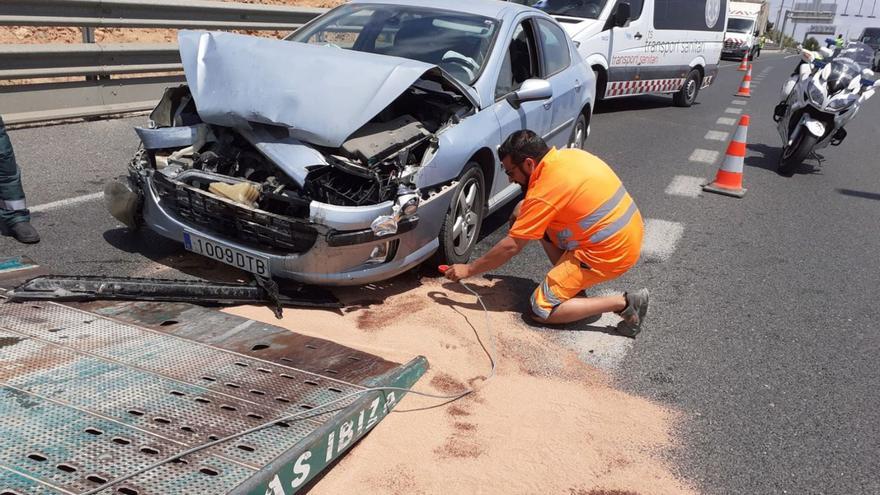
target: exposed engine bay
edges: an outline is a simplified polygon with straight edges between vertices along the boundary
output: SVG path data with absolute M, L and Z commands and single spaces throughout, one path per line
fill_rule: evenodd
M 163 98 L 151 115 L 152 129 L 175 128 L 192 128 L 192 145 L 167 147 L 151 145 L 146 141 L 132 161 L 133 170 L 143 173 L 153 169 L 154 182 L 167 191 L 183 185 L 219 196 L 249 207 L 284 216 L 302 217 L 308 215 L 308 204 L 313 201 L 342 206 L 364 206 L 392 200 L 403 192 L 417 190 L 415 176 L 420 166 L 429 161 L 437 145 L 436 133 L 460 120 L 473 111 L 473 105 L 442 78 L 429 71 L 377 115 L 353 134 L 339 148 L 328 148 L 295 141 L 314 150 L 316 163 L 303 167 L 300 179 L 285 171 L 285 164 L 279 163 L 260 151 L 247 131 L 202 122 L 188 88 L 184 86 L 167 90 Z M 284 127 L 252 124 L 265 135 L 289 141 L 288 129 Z

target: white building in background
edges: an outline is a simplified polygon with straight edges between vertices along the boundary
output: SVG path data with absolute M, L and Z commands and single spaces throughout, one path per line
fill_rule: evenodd
M 838 34 L 843 34 L 846 40 L 858 37 L 866 27 L 880 27 L 880 0 L 815 0 L 811 1 L 797 0 L 777 0 L 772 3 L 771 21 L 779 20 L 775 25 L 775 29 L 780 29 L 785 22 L 784 31 L 799 42 L 803 41 L 806 35 L 811 32 L 820 31 L 820 33 L 810 35 L 822 42 L 827 37 L 834 37 Z M 784 20 L 786 11 L 809 12 L 835 14 L 827 22 L 823 20 L 819 21 L 805 20 L 794 23 L 792 19 Z M 821 33 L 823 26 L 828 33 Z

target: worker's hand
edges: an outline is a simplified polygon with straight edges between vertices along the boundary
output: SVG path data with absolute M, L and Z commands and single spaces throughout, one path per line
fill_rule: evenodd
M 445 277 L 450 280 L 456 282 L 463 279 L 468 278 L 471 274 L 471 270 L 469 265 L 465 264 L 454 264 L 449 267 L 445 273 Z

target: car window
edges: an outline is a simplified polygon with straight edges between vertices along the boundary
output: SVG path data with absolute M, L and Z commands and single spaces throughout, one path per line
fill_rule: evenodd
M 504 57 L 495 92 L 496 98 L 500 98 L 519 89 L 525 80 L 539 77 L 537 51 L 530 21 L 525 21 L 517 26 Z
M 458 80 L 466 84 L 473 84 L 480 75 L 485 62 L 491 52 L 498 24 L 496 20 L 481 16 L 434 8 L 376 4 L 348 4 L 333 10 L 287 38 L 292 41 L 326 45 L 347 49 L 412 59 L 438 66 Z
M 352 49 L 365 26 L 369 21 L 372 14 L 371 10 L 359 10 L 347 16 L 335 16 L 320 29 L 311 31 L 309 35 L 297 40 L 311 44 L 317 44 L 335 46 L 347 49 Z
M 538 19 L 537 22 L 544 64 L 544 71 L 545 77 L 549 77 L 565 69 L 569 66 L 571 61 L 569 44 L 565 33 L 560 27 L 545 19 Z

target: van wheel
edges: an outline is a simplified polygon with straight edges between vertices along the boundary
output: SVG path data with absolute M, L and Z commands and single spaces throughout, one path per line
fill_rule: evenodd
M 691 107 L 696 100 L 699 92 L 701 80 L 700 73 L 698 70 L 694 69 L 688 74 L 682 87 L 674 96 L 674 105 L 681 107 Z
M 445 217 L 439 236 L 439 247 L 431 263 L 452 265 L 450 264 L 466 263 L 470 258 L 471 253 L 478 240 L 485 211 L 485 182 L 482 170 L 476 162 L 470 162 L 466 167 L 452 196 L 452 201 Z
M 595 97 L 597 101 L 603 101 L 605 98 L 606 89 L 607 85 L 607 77 L 604 71 L 601 71 L 594 68 L 593 70 L 595 78 L 596 84 L 596 92 Z

